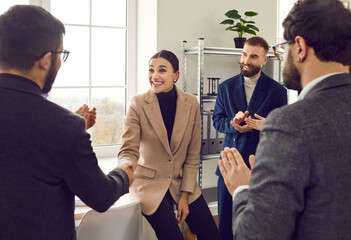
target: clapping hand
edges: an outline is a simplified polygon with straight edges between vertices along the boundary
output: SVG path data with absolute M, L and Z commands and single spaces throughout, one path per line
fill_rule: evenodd
M 230 194 L 233 195 L 236 188 L 242 185 L 249 185 L 251 177 L 251 171 L 246 165 L 242 157 L 237 149 L 233 148 L 229 149 L 230 148 L 226 147 L 221 153 L 221 158 L 218 162 L 219 168 L 225 183 Z M 251 155 L 249 159 L 251 170 L 254 166 L 255 156 Z
M 79 108 L 75 113 L 79 114 L 81 116 L 85 119 L 86 123 L 86 129 L 88 129 L 92 127 L 96 122 L 96 110 L 95 106 L 94 108 L 90 110 L 88 106 L 85 104 Z
M 252 117 L 250 116 L 245 119 L 246 124 L 250 127 L 250 128 L 255 129 L 259 131 L 261 131 L 264 123 L 265 122 L 265 118 L 255 113 L 254 115 L 257 119 L 250 118 Z
M 249 113 L 248 111 L 245 112 L 239 111 L 235 116 L 231 122 L 230 120 L 231 125 L 239 132 L 242 133 L 250 131 L 252 131 L 252 128 L 251 128 L 246 124 L 242 126 L 240 124 L 248 117 Z

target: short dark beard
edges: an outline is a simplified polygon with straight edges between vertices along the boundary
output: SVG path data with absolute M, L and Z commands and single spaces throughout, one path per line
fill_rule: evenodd
M 52 63 L 48 73 L 45 79 L 44 88 L 43 86 L 42 92 L 45 94 L 50 92 L 52 88 L 52 86 L 56 78 L 57 73 L 58 71 L 57 66 L 57 62 L 54 56 L 52 55 L 51 61 Z
M 240 64 L 240 66 L 241 74 L 246 77 L 247 77 L 251 78 L 250 77 L 254 76 L 260 72 L 262 68 L 260 67 L 262 66 L 255 66 L 251 64 L 238 63 Z M 247 66 L 251 69 L 249 70 L 243 70 L 244 66 Z
M 290 49 L 287 58 L 287 60 L 283 69 L 282 72 L 284 82 L 284 86 L 289 89 L 299 91 L 297 92 L 301 92 L 302 88 L 301 81 L 301 76 L 293 62 L 293 58 L 291 52 L 291 50 Z

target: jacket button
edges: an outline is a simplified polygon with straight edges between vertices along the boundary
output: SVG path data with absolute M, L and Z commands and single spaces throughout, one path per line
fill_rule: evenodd
M 170 175 L 169 177 L 168 175 L 167 180 L 170 181 L 171 179 Z

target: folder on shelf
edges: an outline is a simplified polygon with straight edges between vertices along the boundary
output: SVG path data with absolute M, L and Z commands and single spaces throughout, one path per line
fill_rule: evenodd
M 204 156 L 204 154 L 208 154 L 208 135 L 209 131 L 208 127 L 209 117 L 209 112 L 204 111 L 202 115 L 202 143 L 201 152 Z
M 209 120 L 210 125 L 209 128 L 209 144 L 208 153 L 211 154 L 216 154 L 217 152 L 218 143 L 217 140 L 217 132 L 215 128 L 214 129 L 213 125 L 212 114 L 213 114 L 212 111 L 210 116 L 209 114 L 210 119 Z
M 220 153 L 222 150 L 224 142 L 225 134 L 220 132 L 216 132 L 218 133 L 217 138 L 217 153 Z

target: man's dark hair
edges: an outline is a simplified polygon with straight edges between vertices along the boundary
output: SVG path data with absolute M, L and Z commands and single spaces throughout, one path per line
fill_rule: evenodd
M 179 69 L 179 61 L 175 54 L 170 51 L 166 50 L 161 50 L 152 56 L 150 60 L 153 59 L 158 58 L 160 57 L 165 59 L 170 62 L 173 68 L 173 71 L 174 73 L 178 71 Z
M 244 45 L 247 44 L 253 46 L 260 46 L 264 48 L 266 55 L 269 49 L 269 46 L 266 40 L 261 37 L 255 36 L 250 38 L 245 41 Z
M 345 6 L 338 0 L 299 0 L 294 6 L 283 22 L 284 32 L 284 38 L 288 41 L 294 41 L 296 36 L 301 36 L 306 40 L 306 44 L 313 48 L 318 59 L 322 61 L 333 61 L 347 65 L 351 65 L 351 11 L 345 8 Z
M 0 16 L 0 66 L 6 69 L 14 68 L 23 71 L 27 71 L 32 68 L 36 60 L 45 54 L 50 51 L 58 51 L 62 42 L 62 38 L 65 33 L 65 28 L 61 21 L 52 16 L 48 11 L 40 7 L 31 5 L 17 5 L 10 8 L 10 9 Z

